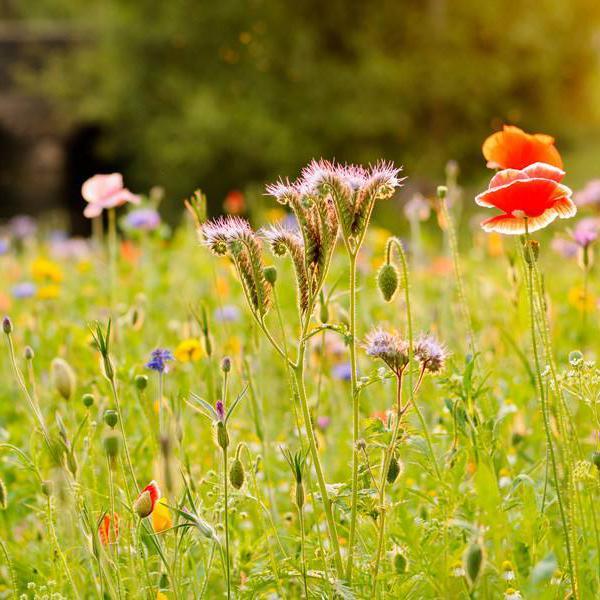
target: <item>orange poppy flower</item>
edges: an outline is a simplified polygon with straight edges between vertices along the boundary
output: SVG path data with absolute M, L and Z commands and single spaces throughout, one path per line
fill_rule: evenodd
M 100 523 L 98 530 L 99 537 L 102 544 L 105 545 L 116 542 L 119 532 L 119 518 L 117 513 L 114 513 L 112 519 L 109 514 L 105 514 Z M 112 521 L 112 527 L 110 526 Z
M 542 134 L 529 134 L 517 127 L 505 125 L 502 131 L 494 133 L 485 140 L 482 148 L 483 154 L 487 161 L 487 166 L 491 168 L 510 169 L 522 169 L 536 162 L 542 162 L 558 168 L 563 168 L 563 161 L 558 151 L 554 145 L 554 137 Z
M 513 169 L 506 169 L 497 173 L 491 180 L 488 189 L 474 199 L 479 206 L 499 209 L 503 214 L 485 220 L 480 224 L 487 233 L 493 231 L 506 234 L 521 234 L 538 230 L 548 225 L 557 218 L 570 218 L 576 214 L 576 207 L 571 198 L 572 192 L 568 187 L 560 183 L 565 173 L 559 168 L 543 163 L 535 163 L 521 170 Z

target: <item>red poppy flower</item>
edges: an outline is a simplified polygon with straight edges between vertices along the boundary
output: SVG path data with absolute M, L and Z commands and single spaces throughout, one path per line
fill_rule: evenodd
M 497 173 L 491 180 L 488 189 L 474 199 L 480 206 L 500 209 L 503 214 L 485 220 L 480 224 L 487 233 L 494 231 L 506 234 L 521 234 L 538 230 L 548 225 L 557 218 L 570 218 L 576 214 L 576 207 L 571 198 L 572 190 L 560 183 L 565 173 L 561 169 L 544 163 L 535 163 L 521 170 L 513 169 L 506 169 Z
M 487 161 L 487 166 L 491 168 L 509 169 L 522 169 L 534 163 L 539 162 L 551 165 L 560 169 L 564 166 L 562 159 L 554 144 L 554 137 L 542 134 L 529 134 L 517 127 L 505 125 L 502 131 L 494 133 L 485 140 L 482 148 L 483 154 Z
M 99 537 L 102 544 L 105 545 L 116 542 L 119 532 L 119 518 L 117 513 L 113 513 L 112 518 L 109 514 L 105 514 L 100 523 L 98 530 Z

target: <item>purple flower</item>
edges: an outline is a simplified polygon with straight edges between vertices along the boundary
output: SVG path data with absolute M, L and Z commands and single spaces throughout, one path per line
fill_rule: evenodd
M 331 421 L 330 417 L 326 416 L 319 416 L 316 421 L 317 425 L 317 426 L 321 431 L 325 431 L 329 426 L 331 422 Z
M 219 421 L 223 423 L 225 422 L 225 408 L 224 403 L 220 400 L 216 402 L 215 408 L 217 415 Z
M 37 290 L 35 284 L 28 282 L 23 282 L 14 285 L 11 290 L 13 296 L 18 299 L 25 299 L 34 296 Z
M 161 223 L 161 218 L 159 213 L 154 209 L 149 207 L 145 207 L 132 210 L 127 214 L 124 221 L 126 228 L 144 231 L 152 231 L 157 229 Z
M 240 312 L 237 306 L 233 305 L 225 305 L 221 307 L 216 309 L 214 313 L 214 317 L 217 322 L 237 322 L 240 318 Z
M 18 239 L 23 239 L 31 237 L 37 232 L 37 223 L 32 217 L 25 215 L 18 215 L 9 220 L 9 228 L 13 236 Z
M 585 205 L 595 206 L 600 204 L 600 179 L 593 179 L 588 182 L 583 189 L 574 194 L 574 201 L 579 206 L 587 206 Z
M 351 381 L 351 372 L 352 368 L 350 362 L 341 363 L 336 365 L 332 368 L 332 376 L 336 379 L 344 381 Z
M 570 259 L 577 257 L 578 253 L 578 245 L 574 241 L 566 239 L 562 237 L 556 237 L 551 241 L 551 246 L 553 250 L 565 258 Z
M 573 240 L 580 246 L 584 248 L 588 246 L 597 240 L 599 233 L 598 229 L 600 223 L 599 219 L 593 218 L 583 218 L 577 223 L 572 233 Z
M 429 219 L 431 211 L 430 205 L 426 198 L 421 193 L 415 193 L 412 197 L 404 206 L 404 215 L 411 221 L 425 221 Z
M 90 247 L 86 239 L 80 238 L 60 238 L 56 237 L 51 240 L 50 251 L 53 257 L 59 259 L 67 259 L 72 258 L 78 260 L 82 260 L 88 258 L 90 254 Z
M 8 240 L 3 238 L 0 238 L 0 256 L 4 254 L 9 253 L 8 252 L 10 248 L 10 244 Z
M 175 359 L 171 351 L 166 349 L 159 349 L 154 350 L 151 354 L 151 359 L 146 365 L 146 367 L 157 372 L 162 373 L 168 372 L 168 367 L 166 363 Z

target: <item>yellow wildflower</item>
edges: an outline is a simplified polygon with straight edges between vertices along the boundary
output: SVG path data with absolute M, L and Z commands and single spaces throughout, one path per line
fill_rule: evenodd
M 63 279 L 63 274 L 58 264 L 42 257 L 39 257 L 32 262 L 31 270 L 33 278 L 39 280 L 48 280 L 59 284 Z
M 37 295 L 40 299 L 48 300 L 52 299 L 56 299 L 60 294 L 60 286 L 53 284 L 49 284 L 38 288 Z
M 172 527 L 172 520 L 169 509 L 167 507 L 165 498 L 161 498 L 156 504 L 152 513 L 152 522 L 153 528 L 156 533 L 162 532 Z
M 582 312 L 592 312 L 596 305 L 596 300 L 593 294 L 589 292 L 585 293 L 583 287 L 579 286 L 570 289 L 568 293 L 568 301 L 571 306 Z
M 174 352 L 174 356 L 178 361 L 183 362 L 197 361 L 203 357 L 204 353 L 202 346 L 199 340 L 193 338 L 189 338 L 180 342 Z

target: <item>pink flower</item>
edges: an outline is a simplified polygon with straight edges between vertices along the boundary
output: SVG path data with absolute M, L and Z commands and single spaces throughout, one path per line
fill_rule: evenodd
M 82 196 L 89 203 L 84 210 L 84 216 L 88 218 L 96 217 L 100 215 L 103 209 L 115 208 L 129 202 L 136 204 L 140 204 L 140 198 L 124 187 L 123 182 L 123 176 L 119 173 L 113 173 L 111 174 L 98 174 L 85 181 L 82 187 Z

